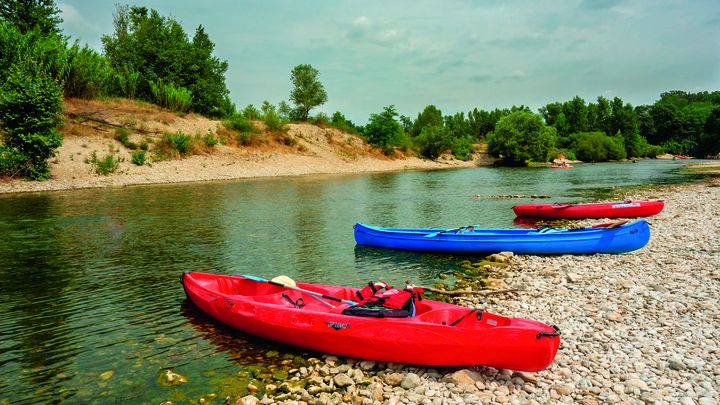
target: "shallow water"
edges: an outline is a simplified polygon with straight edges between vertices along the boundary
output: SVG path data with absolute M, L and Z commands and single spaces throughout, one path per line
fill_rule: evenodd
M 486 168 L 341 176 L 320 176 L 6 195 L 0 195 L 0 399 L 16 403 L 82 403 L 186 401 L 208 394 L 236 395 L 247 370 L 255 374 L 297 366 L 312 354 L 252 338 L 218 325 L 187 302 L 178 280 L 184 271 L 203 271 L 227 274 L 251 274 L 269 278 L 283 273 L 297 280 L 358 286 L 379 277 L 397 285 L 407 278 L 419 284 L 432 284 L 439 274 L 456 268 L 460 257 L 392 251 L 355 246 L 351 229 L 355 222 L 397 227 L 455 227 L 477 223 L 484 227 L 513 227 L 512 206 L 520 203 L 589 201 L 616 187 L 685 181 L 690 179 L 675 170 L 686 162 L 643 161 L 636 163 L 581 164 L 570 170 L 539 168 Z M 154 380 L 157 373 L 167 367 L 188 377 L 188 383 L 178 387 L 163 387 Z M 552 199 L 494 199 L 501 194 L 550 195 Z

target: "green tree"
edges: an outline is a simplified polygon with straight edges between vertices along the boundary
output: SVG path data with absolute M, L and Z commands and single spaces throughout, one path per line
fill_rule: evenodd
M 226 87 L 224 75 L 228 67 L 228 63 L 212 56 L 214 45 L 202 26 L 198 26 L 191 41 L 180 24 L 172 18 L 161 16 L 157 11 L 137 6 L 122 6 L 118 5 L 114 17 L 114 32 L 112 36 L 102 36 L 105 53 L 116 72 L 127 72 L 126 79 L 132 79 L 132 72 L 137 72 L 132 91 L 126 91 L 146 100 L 154 100 L 150 83 L 163 84 L 162 90 L 172 91 L 184 96 L 183 89 L 187 89 L 190 94 L 190 110 L 213 117 L 219 117 L 230 114 L 234 107 L 228 97 L 229 92 Z
M 401 125 L 396 119 L 398 115 L 393 104 L 384 108 L 381 113 L 371 114 L 368 124 L 364 127 L 363 134 L 371 145 L 384 147 L 401 146 L 406 140 L 407 135 L 404 132 Z
M 55 154 L 55 150 L 62 144 L 62 136 L 55 127 L 60 123 L 59 113 L 62 107 L 62 87 L 34 61 L 26 59 L 19 61 L 11 67 L 7 78 L 0 88 L 0 123 L 2 127 L 3 143 L 0 147 L 0 160 L 5 159 L 0 165 L 6 172 L 18 173 L 36 180 L 43 180 L 49 177 L 49 167 L 48 160 Z M 7 159 L 13 159 L 9 163 Z
M 59 35 L 60 30 L 58 25 L 63 21 L 60 15 L 60 11 L 55 5 L 53 0 L 4 0 L 0 2 L 0 21 L 5 21 L 14 26 L 22 33 L 34 32 L 41 35 Z
M 510 165 L 526 165 L 528 161 L 545 161 L 549 151 L 554 147 L 556 132 L 554 128 L 545 125 L 541 116 L 525 111 L 516 111 L 498 121 L 494 131 L 488 138 L 489 151 L 493 156 L 500 157 L 503 163 Z
M 294 87 L 291 92 L 290 97 L 291 101 L 295 104 L 301 120 L 307 120 L 311 109 L 324 104 L 327 100 L 327 95 L 323 86 L 319 79 L 319 71 L 308 64 L 301 64 L 294 67 L 291 73 L 291 80 Z
M 425 157 L 432 159 L 436 159 L 438 157 L 444 152 L 452 147 L 452 135 L 448 129 L 440 125 L 432 125 L 424 127 L 419 135 L 414 139 L 414 143 L 420 154 Z
M 419 135 L 425 127 L 432 126 L 443 126 L 443 119 L 442 112 L 438 108 L 433 105 L 427 105 L 421 113 L 419 113 L 410 130 L 409 135 L 414 137 Z

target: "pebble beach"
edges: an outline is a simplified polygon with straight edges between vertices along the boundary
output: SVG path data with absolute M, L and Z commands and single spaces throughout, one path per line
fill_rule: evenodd
M 720 178 L 695 183 L 626 192 L 624 199 L 664 199 L 667 206 L 659 215 L 647 219 L 651 226 L 651 240 L 644 248 L 627 254 L 580 256 L 514 256 L 508 265 L 495 276 L 515 292 L 495 295 L 467 295 L 456 299 L 455 303 L 511 317 L 531 318 L 559 326 L 562 333 L 560 348 L 553 364 L 542 372 L 528 373 L 484 367 L 460 368 L 435 368 L 324 356 L 310 359 L 308 366 L 290 370 L 288 381 L 266 385 L 263 395 L 249 395 L 238 400 L 238 404 L 271 403 L 304 404 L 352 403 L 357 404 L 469 404 L 492 403 L 529 404 L 560 403 L 599 404 L 717 404 L 720 400 L 720 225 Z

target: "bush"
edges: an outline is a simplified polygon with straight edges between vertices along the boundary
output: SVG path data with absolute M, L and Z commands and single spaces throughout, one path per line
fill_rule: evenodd
M 276 109 L 275 106 L 266 101 L 264 101 L 261 107 L 262 115 L 262 119 L 270 132 L 283 132 L 287 131 L 287 122 L 282 119 L 281 118 Z
M 431 159 L 435 159 L 441 155 L 446 150 L 450 149 L 452 145 L 452 141 L 450 133 L 445 127 L 438 125 L 434 125 L 430 126 L 424 126 L 418 135 L 415 139 L 415 145 L 421 155 Z
M 253 125 L 249 121 L 247 116 L 242 113 L 235 113 L 223 121 L 223 125 L 227 128 L 235 131 L 242 132 L 250 132 L 254 130 Z
M 185 112 L 189 110 L 192 102 L 192 96 L 191 91 L 183 87 L 176 87 L 171 84 L 164 84 L 161 80 L 156 82 L 152 81 L 148 81 L 149 84 L 153 102 L 160 106 L 176 112 Z
M 38 65 L 37 61 L 25 59 L 17 62 L 9 70 L 9 74 L 4 82 L 0 86 L 0 120 L 3 126 L 3 137 L 6 165 L 11 164 L 19 174 L 38 180 L 43 180 L 49 177 L 49 166 L 48 161 L 62 143 L 62 134 L 57 131 L 56 126 L 60 123 L 59 113 L 62 107 L 62 87 Z M 19 158 L 26 159 L 23 163 L 18 165 Z
M 140 166 L 144 165 L 146 158 L 146 151 L 144 150 L 138 150 L 132 153 L 132 155 L 131 162 L 136 165 Z
M 611 137 L 599 132 L 592 132 L 590 133 L 579 133 L 571 135 L 572 143 L 572 148 L 576 155 L 577 159 L 584 161 L 595 162 L 601 162 L 611 160 L 621 160 L 626 158 L 626 153 L 622 137 Z
M 104 175 L 108 175 L 115 172 L 119 167 L 119 165 L 122 159 L 112 154 L 107 155 L 99 160 L 95 151 L 92 151 L 91 157 L 89 161 L 94 167 L 97 174 Z
M 177 151 L 182 155 L 187 154 L 190 148 L 190 137 L 182 133 L 179 132 L 175 134 L 166 134 L 165 139 L 171 147 Z
M 27 159 L 27 158 L 15 149 L 6 147 L 0 143 L 0 176 L 7 176 L 12 177 L 22 172 Z
M 121 143 L 124 146 L 129 149 L 134 150 L 140 148 L 137 144 L 129 140 L 129 131 L 125 128 L 117 128 L 115 139 Z
M 491 155 L 502 158 L 502 162 L 509 165 L 525 165 L 530 161 L 544 161 L 547 157 L 548 153 L 554 146 L 556 135 L 555 129 L 545 125 L 541 116 L 522 110 L 518 110 L 500 119 L 497 123 L 494 130 L 488 137 L 488 148 Z
M 474 147 L 472 139 L 469 135 L 465 135 L 467 136 L 456 138 L 452 143 L 452 147 L 451 147 L 453 154 L 457 159 L 465 161 L 469 160 L 472 158 L 474 151 Z
M 75 43 L 68 50 L 67 64 L 64 73 L 64 93 L 66 97 L 75 97 L 87 99 L 95 98 L 104 95 L 111 94 L 110 86 L 115 73 L 106 58 L 102 55 L 91 49 L 86 46 L 81 48 Z
M 249 120 L 256 120 L 260 118 L 260 111 L 255 107 L 251 104 L 248 104 L 242 111 L 242 116 Z
M 214 136 L 212 133 L 207 133 L 202 139 L 207 147 L 211 147 L 215 146 L 218 142 L 218 141 Z

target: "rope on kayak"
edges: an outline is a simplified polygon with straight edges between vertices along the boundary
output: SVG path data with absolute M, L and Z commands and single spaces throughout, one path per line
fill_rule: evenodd
M 549 325 L 556 331 L 554 332 L 540 332 L 536 335 L 536 339 L 538 339 L 538 340 L 543 337 L 553 337 L 560 336 L 561 334 L 559 328 L 555 325 Z
M 468 316 L 477 311 L 478 311 L 477 309 L 473 309 L 461 317 L 450 324 L 449 326 L 454 326 L 460 322 Z M 482 314 L 482 310 L 478 312 L 478 320 L 481 319 Z

